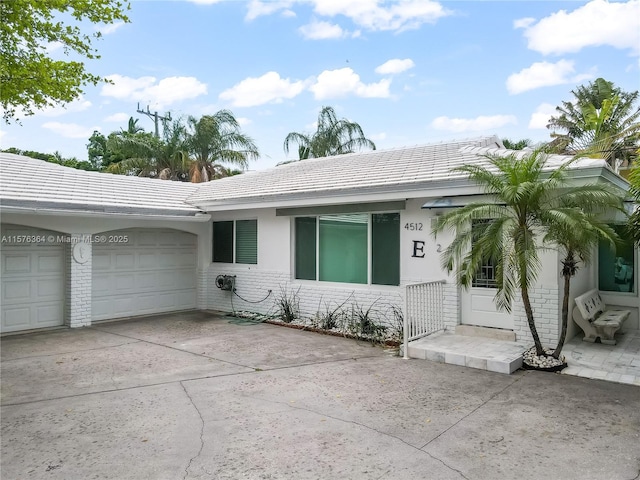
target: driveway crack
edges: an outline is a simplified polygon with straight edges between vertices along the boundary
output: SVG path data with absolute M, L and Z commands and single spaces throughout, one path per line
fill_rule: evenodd
M 397 440 L 411 448 L 427 455 L 431 458 L 439 462 L 447 468 L 459 474 L 462 479 L 469 480 L 461 471 L 453 467 L 431 453 L 417 446 L 412 444 L 401 438 L 395 435 L 382 431 L 370 426 L 353 420 L 349 420 L 333 416 L 323 412 L 319 412 L 308 408 L 290 404 L 285 402 L 278 401 L 262 398 L 258 399 L 272 403 L 284 405 L 290 408 L 304 411 L 335 420 L 341 422 L 359 426 L 368 430 L 375 432 L 380 435 Z M 390 472 L 385 472 L 379 479 L 385 476 Z
M 185 480 L 189 475 L 189 470 L 192 464 L 201 454 L 203 450 L 204 446 L 204 425 L 205 427 L 204 419 L 199 409 L 195 403 L 193 399 L 187 390 L 182 381 L 179 381 L 180 384 L 187 397 L 199 416 L 201 424 L 200 433 L 200 447 L 196 455 L 191 458 L 185 468 L 185 473 L 182 480 Z

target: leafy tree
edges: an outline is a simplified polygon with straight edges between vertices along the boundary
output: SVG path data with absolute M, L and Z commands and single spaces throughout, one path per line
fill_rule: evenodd
M 543 238 L 547 234 L 550 241 L 555 234 L 559 242 L 562 232 L 574 231 L 577 239 L 587 238 L 590 227 L 584 227 L 583 221 L 592 219 L 577 205 L 602 198 L 601 187 L 589 185 L 559 192 L 567 188 L 566 171 L 571 161 L 553 170 L 546 167 L 548 156 L 541 148 L 524 155 L 486 156 L 487 165 L 465 165 L 454 170 L 465 174 L 488 194 L 493 202 L 475 203 L 450 211 L 439 218 L 433 230 L 434 234 L 450 229 L 455 231 L 455 238 L 442 254 L 442 266 L 449 271 L 454 270 L 458 284 L 468 289 L 483 262 L 490 258 L 495 262 L 497 290 L 495 298 L 498 307 L 511 311 L 511 305 L 516 293 L 520 294 L 537 355 L 545 355 L 536 327 L 528 291 L 535 283 L 541 266 L 539 252 Z M 584 253 L 571 242 L 571 252 L 579 258 Z
M 564 102 L 556 108 L 558 115 L 551 118 L 547 127 L 554 131 L 551 135 L 554 139 L 551 145 L 557 153 L 580 154 L 606 159 L 613 168 L 617 170 L 619 163 L 628 162 L 636 155 L 640 140 L 640 107 L 635 105 L 640 92 L 625 92 L 618 88 L 611 82 L 599 78 L 587 85 L 580 86 L 571 92 L 574 97 L 574 101 Z
M 188 175 L 190 182 L 202 182 L 231 175 L 232 171 L 219 164 L 226 163 L 246 169 L 250 160 L 258 159 L 259 155 L 258 148 L 250 137 L 240 132 L 240 126 L 233 113 L 227 110 L 221 110 L 212 115 L 205 115 L 198 119 L 192 116 L 187 119 L 188 131 L 186 145 L 192 157 Z
M 505 137 L 502 141 L 505 148 L 512 150 L 522 150 L 532 145 L 530 139 L 522 139 L 517 141 L 513 141 Z
M 351 153 L 363 148 L 376 149 L 375 144 L 365 136 L 361 127 L 358 123 L 343 119 L 338 119 L 332 107 L 326 106 L 321 109 L 318 118 L 317 131 L 311 135 L 297 132 L 290 132 L 284 140 L 284 151 L 288 154 L 292 144 L 298 144 L 298 158 L 302 160 L 310 158 L 316 158 Z
M 52 154 L 49 154 L 35 151 L 23 150 L 13 147 L 1 151 L 8 153 L 25 156 L 52 163 L 54 163 L 72 168 L 83 170 L 97 170 L 99 169 L 88 161 L 81 161 L 74 157 L 69 158 L 65 158 L 57 151 Z
M 84 24 L 111 24 L 118 21 L 129 22 L 125 12 L 129 6 L 118 0 L 2 0 L 0 4 L 0 60 L 0 103 L 4 111 L 3 118 L 8 123 L 19 114 L 19 108 L 27 115 L 32 115 L 34 109 L 71 102 L 81 94 L 83 86 L 105 81 L 102 77 L 87 72 L 83 59 L 87 60 L 100 58 L 92 42 L 102 37 L 99 31 L 87 33 L 80 27 Z M 46 48 L 52 44 L 61 46 L 65 54 L 74 53 L 82 59 L 76 61 L 63 61 L 51 59 Z M 68 15 L 75 23 L 66 24 L 58 19 Z

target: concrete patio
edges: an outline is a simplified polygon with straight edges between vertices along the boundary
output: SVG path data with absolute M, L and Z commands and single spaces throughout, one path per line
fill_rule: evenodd
M 532 345 L 516 342 L 504 341 L 493 338 L 461 335 L 446 331 L 424 337 L 409 343 L 409 354 L 411 358 L 423 359 L 501 373 L 512 373 L 522 367 L 522 353 Z M 560 372 L 565 375 L 572 375 L 640 386 L 640 330 L 630 330 L 616 335 L 617 345 L 583 342 L 580 335 L 567 341 L 562 351 L 569 366 Z
M 244 326 L 230 324 L 227 318 L 205 313 L 187 313 L 1 338 L 1 477 L 9 479 L 297 479 L 393 479 L 422 478 L 479 480 L 559 478 L 629 480 L 640 474 L 640 389 L 636 386 L 570 376 L 518 370 L 511 376 L 453 365 L 392 357 L 367 343 L 263 324 Z

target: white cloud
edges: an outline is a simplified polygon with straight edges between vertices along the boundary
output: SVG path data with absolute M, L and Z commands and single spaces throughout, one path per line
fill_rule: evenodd
M 168 77 L 157 82 L 155 77 L 150 76 L 134 78 L 114 74 L 106 77 L 114 83 L 105 85 L 101 89 L 101 95 L 118 99 L 151 104 L 156 108 L 162 108 L 186 99 L 191 99 L 207 93 L 207 86 L 194 77 Z
M 610 2 L 603 0 L 592 0 L 592 1 L 570 12 L 561 10 L 548 16 L 535 23 L 531 22 L 516 21 L 516 25 L 521 24 L 525 30 L 524 35 L 528 41 L 528 48 L 546 55 L 555 54 L 575 53 L 586 47 L 600 46 L 604 45 L 624 50 L 630 50 L 633 55 L 640 55 L 640 0 L 633 0 L 625 2 Z
M 220 99 L 231 102 L 232 105 L 238 107 L 249 107 L 261 105 L 268 103 L 278 103 L 285 99 L 290 99 L 300 94 L 304 89 L 307 84 L 303 81 L 293 81 L 281 78 L 277 72 L 271 71 L 257 78 L 251 77 L 245 79 L 231 88 L 224 91 L 219 95 Z
M 531 116 L 530 121 L 528 127 L 531 129 L 545 129 L 552 115 L 556 114 L 555 106 L 547 103 L 542 103 L 544 104 L 539 105 Z
M 513 23 L 514 29 L 525 28 L 527 28 L 534 23 L 535 23 L 536 19 L 531 17 L 525 17 L 527 18 L 516 19 Z
M 280 11 L 290 12 L 293 5 L 297 3 L 311 3 L 317 15 L 326 17 L 345 16 L 357 25 L 371 31 L 389 30 L 399 32 L 411 29 L 416 29 L 426 23 L 435 23 L 438 19 L 452 14 L 439 3 L 432 0 L 406 0 L 389 2 L 385 6 L 381 0 L 276 0 L 272 1 L 252 0 L 249 4 L 247 13 L 245 18 L 250 21 L 260 16 L 273 14 Z
M 204 5 L 209 5 L 221 2 L 223 0 L 186 0 L 192 3 Z
M 245 126 L 251 124 L 252 122 L 252 120 L 248 118 L 244 117 L 237 117 L 236 120 L 237 120 L 239 125 L 241 126 Z
M 117 22 L 110 24 L 104 25 L 96 28 L 103 35 L 107 35 L 113 33 L 125 24 L 124 22 L 120 21 L 121 22 Z
M 384 79 L 376 83 L 366 84 L 361 81 L 359 75 L 354 72 L 351 68 L 346 67 L 341 69 L 333 70 L 326 70 L 321 73 L 314 84 L 309 87 L 317 100 L 342 97 L 351 94 L 361 97 L 370 98 L 386 98 L 390 96 L 389 88 L 391 83 L 391 79 Z
M 282 10 L 285 17 L 295 16 L 295 13 L 289 9 L 295 2 L 295 0 L 274 0 L 270 1 L 252 0 L 249 4 L 247 13 L 244 20 L 250 21 L 262 16 L 272 14 Z
M 92 103 L 87 100 L 86 101 L 82 95 L 75 100 L 69 103 L 64 106 L 60 105 L 57 105 L 49 107 L 45 107 L 44 109 L 35 111 L 36 114 L 48 117 L 55 117 L 64 115 L 68 113 L 80 112 L 85 110 L 91 107 Z
M 374 134 L 370 136 L 370 139 L 374 141 L 380 141 L 386 139 L 387 135 L 386 132 L 379 132 L 381 133 Z
M 578 82 L 591 77 L 591 74 L 586 74 L 574 75 L 575 70 L 573 61 L 563 60 L 554 63 L 544 62 L 537 62 L 531 65 L 531 66 L 509 76 L 506 82 L 507 89 L 510 94 L 516 94 L 542 87 L 558 85 Z
M 375 72 L 379 74 L 397 74 L 410 69 L 414 67 L 415 63 L 411 59 L 407 58 L 408 59 L 393 59 L 389 60 L 376 68 Z
M 515 116 L 511 115 L 495 115 L 491 116 L 480 116 L 468 119 L 462 118 L 452 118 L 444 116 L 438 117 L 431 122 L 431 126 L 436 129 L 459 133 L 464 132 L 474 132 L 487 131 L 502 127 L 511 124 L 517 124 L 517 120 Z
M 304 38 L 315 40 L 330 39 L 343 38 L 347 33 L 339 25 L 321 21 L 313 21 L 312 23 L 301 26 L 298 30 Z
M 104 119 L 105 122 L 113 122 L 118 123 L 123 122 L 127 122 L 131 116 L 129 114 L 121 112 L 122 113 L 117 113 L 109 116 Z
M 331 17 L 341 15 L 348 17 L 357 25 L 372 31 L 385 30 L 401 31 L 418 28 L 424 23 L 435 23 L 438 19 L 451 14 L 440 3 L 430 0 L 406 0 L 398 2 L 392 2 L 387 6 L 381 6 L 380 0 L 312 0 L 315 12 L 319 15 Z
M 83 139 L 88 139 L 95 130 L 99 131 L 100 127 L 97 126 L 89 127 L 72 123 L 48 122 L 42 125 L 42 127 L 48 129 L 61 136 L 66 138 Z

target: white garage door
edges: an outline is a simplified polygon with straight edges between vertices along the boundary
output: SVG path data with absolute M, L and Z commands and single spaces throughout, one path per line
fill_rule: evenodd
M 12 332 L 30 329 L 64 325 L 64 252 L 62 244 L 46 244 L 46 242 L 27 243 L 3 242 L 1 254 L 1 332 Z M 28 236 L 35 239 L 41 238 L 42 231 L 22 229 L 16 230 L 2 230 L 3 235 L 7 240 L 19 236 L 22 240 Z
M 129 229 L 109 232 L 100 236 L 113 241 L 109 243 L 94 243 L 92 262 L 92 320 L 100 320 L 183 310 L 196 308 L 196 274 L 197 236 L 188 233 L 171 230 L 143 229 Z

